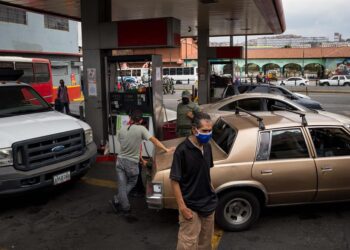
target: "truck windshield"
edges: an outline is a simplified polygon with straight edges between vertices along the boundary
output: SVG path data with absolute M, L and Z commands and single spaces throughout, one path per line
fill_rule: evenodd
M 51 111 L 52 109 L 48 103 L 34 90 L 29 86 L 18 85 L 16 86 L 0 86 L 0 116 L 3 117 L 16 115 L 47 111 Z

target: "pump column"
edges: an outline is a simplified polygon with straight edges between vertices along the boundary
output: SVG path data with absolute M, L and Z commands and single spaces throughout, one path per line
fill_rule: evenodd
M 198 84 L 198 88 L 199 104 L 204 104 L 208 103 L 209 99 L 209 81 L 210 83 L 209 75 L 208 58 L 209 36 L 209 19 L 208 6 L 200 2 L 198 4 Z
M 85 117 L 87 122 L 92 128 L 94 132 L 94 140 L 98 145 L 102 139 L 107 138 L 108 123 L 107 119 L 106 100 L 105 94 L 106 90 L 104 67 L 104 55 L 101 49 L 99 23 L 110 21 L 111 17 L 111 0 L 81 0 L 82 37 L 83 45 L 83 68 L 84 82 L 87 90 L 85 94 Z M 95 90 L 89 88 L 89 83 L 92 83 L 91 79 L 95 79 Z M 87 72 L 88 68 L 94 75 L 92 76 L 88 76 Z

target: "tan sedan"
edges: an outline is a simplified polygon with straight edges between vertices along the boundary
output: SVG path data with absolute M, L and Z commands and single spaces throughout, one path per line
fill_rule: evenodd
M 237 231 L 248 229 L 258 219 L 262 206 L 270 206 L 350 200 L 350 137 L 349 130 L 339 121 L 317 113 L 307 113 L 302 120 L 299 115 L 284 111 L 265 113 L 258 118 L 243 112 L 218 119 L 213 129 L 213 138 L 211 142 L 214 156 L 214 166 L 211 170 L 212 181 L 219 197 L 219 204 L 216 211 L 216 221 L 224 230 Z M 148 207 L 157 209 L 177 207 L 176 203 L 170 184 L 169 174 L 172 161 L 172 155 L 158 152 L 155 157 L 151 181 L 148 182 L 147 191 L 147 197 Z M 165 142 L 166 146 L 177 146 L 183 138 Z

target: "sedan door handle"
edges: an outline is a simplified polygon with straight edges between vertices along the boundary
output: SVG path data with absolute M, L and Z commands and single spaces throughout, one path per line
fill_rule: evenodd
M 329 166 L 325 167 L 321 167 L 321 171 L 324 172 L 329 172 L 333 171 L 333 168 Z
M 263 175 L 267 175 L 272 174 L 273 171 L 271 170 L 261 170 L 261 174 Z

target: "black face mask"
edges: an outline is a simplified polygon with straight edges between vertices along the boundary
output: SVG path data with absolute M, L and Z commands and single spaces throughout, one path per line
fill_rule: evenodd
M 186 105 L 187 103 L 188 105 L 190 101 L 189 98 L 185 97 L 182 98 L 182 103 Z

